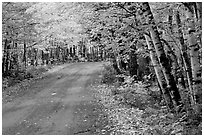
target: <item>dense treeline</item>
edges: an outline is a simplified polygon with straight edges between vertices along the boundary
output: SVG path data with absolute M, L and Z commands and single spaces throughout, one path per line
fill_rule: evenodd
M 196 109 L 196 111 L 200 111 L 198 106 L 202 104 L 201 75 L 201 24 L 202 18 L 201 3 L 126 3 L 103 3 L 95 5 L 97 13 L 96 20 L 96 28 L 91 30 L 91 36 L 99 43 L 104 43 L 105 47 L 106 48 L 113 53 L 113 66 L 118 73 L 119 74 L 129 71 L 129 75 L 133 76 L 137 79 L 141 80 L 145 78 L 151 78 L 155 75 L 166 103 L 170 110 L 178 112 L 185 111 L 184 109 L 187 99 L 189 105 Z
M 107 58 L 111 58 L 112 65 L 118 74 L 123 74 L 132 76 L 136 80 L 149 80 L 157 82 L 166 104 L 170 111 L 179 113 L 186 112 L 191 109 L 197 113 L 201 114 L 202 94 L 201 64 L 202 26 L 202 2 L 170 3 L 150 3 L 146 2 L 142 3 L 131 2 L 95 3 L 3 3 L 3 4 L 3 35 L 3 59 L 2 63 L 3 69 L 3 76 L 8 76 L 12 69 L 22 68 L 27 66 L 29 61 L 31 65 L 46 64 L 56 62 L 63 62 L 80 59 L 90 61 L 94 61 L 104 60 Z
M 57 5 L 61 3 L 20 3 L 4 2 L 3 4 L 2 23 L 3 27 L 2 34 L 3 39 L 2 40 L 2 71 L 3 77 L 14 77 L 21 71 L 25 71 L 30 66 L 37 66 L 47 64 L 54 64 L 63 62 L 90 61 L 97 61 L 105 59 L 106 54 L 104 50 L 101 50 L 97 47 L 92 45 L 90 46 L 86 46 L 87 43 L 85 38 L 76 36 L 80 34 L 74 34 L 74 32 L 69 32 L 66 30 L 66 37 L 59 34 L 62 33 L 59 26 L 52 26 L 53 24 L 49 22 L 52 17 L 55 21 L 55 24 L 58 20 L 53 15 L 46 21 L 43 19 L 47 18 L 47 14 L 52 14 L 58 11 L 58 9 L 47 11 L 45 17 L 39 18 L 35 18 L 35 14 L 40 14 L 44 11 L 35 11 L 39 6 L 43 6 L 43 8 L 48 8 L 53 5 L 57 6 Z M 78 27 L 76 22 L 72 21 L 73 25 L 70 25 L 70 29 L 75 29 Z M 46 27 L 43 25 L 47 25 L 49 31 L 43 30 Z M 63 29 L 68 29 L 69 28 L 65 25 Z M 70 34 L 74 36 L 69 36 L 67 33 L 72 33 Z M 70 5 L 64 3 L 63 6 Z M 55 29 L 55 33 L 51 28 Z M 67 13 L 72 12 L 68 10 Z M 61 22 L 64 24 L 65 22 Z M 74 7 L 74 5 L 71 6 Z

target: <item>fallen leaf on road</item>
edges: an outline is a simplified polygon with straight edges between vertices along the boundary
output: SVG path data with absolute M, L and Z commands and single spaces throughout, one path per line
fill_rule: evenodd
M 55 92 L 51 94 L 52 96 L 56 94 Z

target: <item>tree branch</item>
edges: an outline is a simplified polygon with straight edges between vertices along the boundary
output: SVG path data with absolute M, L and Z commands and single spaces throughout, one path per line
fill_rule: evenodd
M 117 6 L 123 9 L 127 12 L 133 15 L 133 16 L 137 16 L 135 14 L 127 9 L 119 3 L 117 3 Z

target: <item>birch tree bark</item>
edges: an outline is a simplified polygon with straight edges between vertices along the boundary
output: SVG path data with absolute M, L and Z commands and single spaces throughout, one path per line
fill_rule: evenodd
M 157 58 L 153 43 L 151 39 L 148 35 L 144 35 L 146 40 L 147 46 L 148 44 L 148 49 L 150 54 L 150 58 L 153 66 L 154 68 L 155 73 L 159 84 L 162 92 L 163 94 L 164 99 L 168 108 L 171 110 L 174 108 L 173 105 L 171 97 L 169 92 L 167 86 L 163 73 L 159 64 L 158 58 Z
M 187 14 L 188 32 L 188 42 L 190 49 L 190 58 L 191 64 L 193 87 L 194 94 L 196 103 L 202 103 L 202 94 L 201 73 L 201 65 L 199 61 L 199 47 L 196 36 L 195 35 L 195 30 L 194 15 L 193 10 L 188 10 Z
M 146 22 L 149 27 L 148 29 L 149 29 L 150 34 L 153 41 L 154 47 L 156 51 L 157 56 L 160 64 L 162 68 L 163 73 L 164 73 L 167 84 L 167 86 L 171 94 L 171 96 L 175 106 L 177 107 L 182 105 L 180 93 L 179 92 L 176 83 L 172 74 L 171 73 L 171 69 L 168 58 L 166 56 L 164 50 L 164 48 L 161 42 L 157 28 L 155 24 L 153 15 L 152 13 L 148 2 L 145 2 L 141 4 L 142 13 L 146 20 Z
M 181 21 L 179 13 L 179 11 L 175 11 L 175 18 L 178 30 L 177 29 L 178 33 L 179 41 L 181 48 L 181 55 L 183 66 L 184 71 L 186 74 L 186 79 L 188 80 L 186 80 L 188 84 L 188 88 L 190 93 L 191 99 L 191 104 L 194 104 L 193 90 L 192 87 L 192 80 L 191 65 L 189 60 L 190 60 L 187 53 L 187 46 L 184 42 L 184 40 L 182 28 Z

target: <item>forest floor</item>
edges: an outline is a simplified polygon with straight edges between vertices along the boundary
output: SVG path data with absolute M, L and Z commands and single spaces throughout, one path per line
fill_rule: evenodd
M 95 84 L 92 88 L 97 92 L 94 92 L 97 99 L 99 103 L 103 105 L 104 111 L 108 116 L 108 124 L 105 129 L 108 129 L 111 135 L 196 135 L 202 135 L 202 116 L 194 111 L 189 111 L 186 105 L 186 110 L 182 113 L 178 113 L 169 111 L 164 102 L 157 84 L 154 80 L 141 81 L 135 80 L 131 77 L 127 75 L 117 75 L 113 69 L 111 65 L 105 65 L 100 84 Z M 122 81 L 121 78 L 125 78 Z
M 7 134 L 11 135 L 20 134 L 53 134 L 66 134 L 70 135 L 77 134 L 110 134 L 105 132 L 104 132 L 103 128 L 107 125 L 107 119 L 106 115 L 102 110 L 102 105 L 98 103 L 93 95 L 93 90 L 90 90 L 90 85 L 98 81 L 100 76 L 99 73 L 102 69 L 103 63 L 76 63 L 74 64 L 65 64 L 54 67 L 40 76 L 40 78 L 26 82 L 30 84 L 22 84 L 23 82 L 19 83 L 4 90 L 2 109 L 2 134 Z
M 2 134 L 7 134 L 12 135 L 17 134 L 58 135 L 72 135 L 76 134 L 81 135 L 99 135 L 103 134 L 108 135 L 169 135 L 198 134 L 202 134 L 202 122 L 194 115 L 186 120 L 185 115 L 177 115 L 168 111 L 160 95 L 158 87 L 153 83 L 150 85 L 144 82 L 139 81 L 135 81 L 130 77 L 124 76 L 124 82 L 118 81 L 118 76 L 114 72 L 111 66 L 106 63 L 98 63 L 100 62 L 90 63 L 86 62 L 84 63 L 77 63 L 57 65 L 51 68 L 32 79 L 23 81 L 7 88 L 3 89 L 2 120 Z

